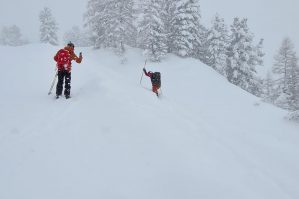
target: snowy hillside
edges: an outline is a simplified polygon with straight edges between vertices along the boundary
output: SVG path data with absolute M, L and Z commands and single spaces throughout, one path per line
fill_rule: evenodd
M 287 112 L 273 106 L 263 103 L 259 99 L 232 85 L 210 68 L 193 59 L 181 59 L 170 55 L 161 63 L 148 63 L 146 68 L 153 71 L 161 71 L 163 96 L 160 100 L 150 91 L 150 80 L 143 76 L 142 87 L 139 82 L 144 61 L 139 50 L 132 49 L 126 54 L 127 60 L 126 64 L 120 64 L 120 59 L 108 50 L 75 49 L 76 53 L 83 52 L 83 62 L 79 65 L 74 63 L 72 74 L 72 98 L 67 100 L 63 98 L 56 100 L 47 93 L 54 75 L 55 65 L 53 58 L 58 48 L 46 45 L 37 44 L 20 47 L 0 47 L 1 61 L 0 95 L 0 199 L 7 199 L 134 199 L 245 199 L 299 199 L 299 126 L 283 119 Z

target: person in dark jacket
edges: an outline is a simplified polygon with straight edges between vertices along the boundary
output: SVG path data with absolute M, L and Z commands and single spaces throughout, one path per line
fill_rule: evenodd
M 57 63 L 58 77 L 58 82 L 56 88 L 56 98 L 59 98 L 62 94 L 64 79 L 65 81 L 65 87 L 64 94 L 67 99 L 70 98 L 71 80 L 71 73 L 72 63 L 71 63 L 73 60 L 80 64 L 82 60 L 83 59 L 82 54 L 80 51 L 79 57 L 74 53 L 74 49 L 75 47 L 73 43 L 69 42 L 64 48 L 59 50 L 54 57 L 54 59 Z
M 160 89 L 161 85 L 161 77 L 160 72 L 153 72 L 149 71 L 147 72 L 145 68 L 143 68 L 144 74 L 149 77 L 150 77 L 152 85 L 152 90 L 158 97 L 159 95 L 158 90 Z

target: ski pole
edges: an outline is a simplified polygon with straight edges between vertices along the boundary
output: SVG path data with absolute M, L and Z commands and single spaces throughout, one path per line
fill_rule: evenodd
M 58 73 L 56 70 L 55 75 L 50 88 L 48 94 L 49 95 L 50 95 L 54 86 L 56 79 L 58 75 Z
M 140 80 L 140 85 L 143 77 L 143 70 L 142 73 Z M 145 63 L 143 68 L 145 68 L 147 60 L 145 60 Z
M 140 80 L 140 85 L 143 77 L 143 70 L 142 73 Z

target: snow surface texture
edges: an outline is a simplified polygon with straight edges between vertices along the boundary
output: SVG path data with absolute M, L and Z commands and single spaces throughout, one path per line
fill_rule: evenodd
M 193 59 L 181 59 L 170 55 L 163 63 L 148 63 L 146 69 L 161 72 L 162 78 L 163 97 L 159 99 L 150 91 L 150 80 L 143 75 L 141 87 L 139 82 L 144 61 L 139 50 L 133 49 L 126 53 L 127 60 L 126 64 L 120 64 L 121 60 L 108 50 L 75 49 L 78 54 L 82 50 L 84 58 L 82 64 L 74 64 L 72 72 L 72 98 L 67 100 L 63 98 L 55 100 L 54 95 L 48 96 L 47 93 L 54 75 L 55 65 L 53 58 L 58 48 L 46 45 L 35 45 L 19 47 L 0 47 L 1 59 L 1 69 L 0 88 L 1 92 L 0 111 L 0 199 L 118 199 L 122 198 L 135 199 L 217 199 L 221 198 L 238 199 L 274 199 L 299 198 L 299 125 L 284 119 L 286 112 L 271 105 L 264 103 L 259 99 L 232 85 L 210 68 Z

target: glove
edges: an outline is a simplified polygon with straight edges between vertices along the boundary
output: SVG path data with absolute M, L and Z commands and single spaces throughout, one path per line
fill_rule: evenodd
M 78 59 L 77 63 L 81 63 L 82 59 L 83 59 L 82 54 L 82 52 L 80 52 L 79 55 L 79 61 Z

